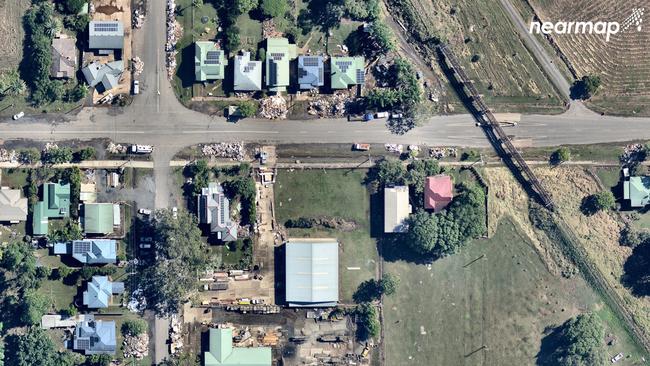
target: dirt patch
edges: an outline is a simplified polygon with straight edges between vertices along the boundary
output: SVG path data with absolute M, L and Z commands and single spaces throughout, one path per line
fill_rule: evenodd
M 4 1 L 0 1 L 0 44 L 2 44 L 2 52 L 0 52 L 0 71 L 13 69 L 17 68 L 22 58 L 23 50 L 23 44 L 24 34 L 22 24 L 22 19 L 25 12 L 29 7 L 30 0 L 12 0 Z
M 306 229 L 310 228 L 325 229 L 335 229 L 344 232 L 350 232 L 355 230 L 358 228 L 358 224 L 354 221 L 338 217 L 330 217 L 322 216 L 324 217 L 309 218 L 303 217 L 293 220 L 291 219 L 284 223 L 285 227 L 290 228 L 301 228 Z
M 123 11 L 122 9 L 115 6 L 107 5 L 103 5 L 105 6 L 100 6 L 96 8 L 96 11 L 103 14 L 110 15 L 111 15 L 117 12 L 121 12 Z

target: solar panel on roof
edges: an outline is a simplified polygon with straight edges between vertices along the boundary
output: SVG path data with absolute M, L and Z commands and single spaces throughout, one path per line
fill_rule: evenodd
M 215 59 L 219 59 L 220 55 L 220 51 L 208 51 L 206 55 L 206 59 L 210 59 L 211 60 Z
M 209 60 L 204 60 L 204 64 L 209 65 L 216 65 L 220 64 L 219 60 L 213 60 L 207 59 Z
M 357 70 L 356 71 L 356 80 L 357 84 L 361 84 L 365 82 L 365 78 L 364 71 L 365 70 L 359 69 Z
M 79 349 L 83 349 L 85 350 L 90 348 L 90 340 L 86 339 L 77 339 L 77 346 Z
M 85 253 L 90 251 L 91 243 L 87 241 L 82 241 L 84 242 L 75 242 L 73 248 L 73 254 L 78 254 Z
M 307 67 L 315 67 L 319 66 L 319 58 L 317 57 L 307 57 L 303 58 L 303 65 Z
M 118 29 L 118 24 L 116 23 L 98 23 L 94 24 L 94 30 L 97 32 L 116 32 Z

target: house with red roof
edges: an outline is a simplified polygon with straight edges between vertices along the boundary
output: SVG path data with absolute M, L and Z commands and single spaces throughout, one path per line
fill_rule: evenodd
M 450 175 L 439 175 L 428 177 L 426 179 L 424 190 L 424 203 L 425 209 L 431 209 L 435 212 L 438 212 L 446 207 L 453 199 L 453 185 Z

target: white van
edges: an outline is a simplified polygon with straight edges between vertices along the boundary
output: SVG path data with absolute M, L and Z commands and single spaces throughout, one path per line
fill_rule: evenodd
M 138 80 L 134 80 L 133 83 L 133 95 L 138 95 L 139 93 L 139 82 Z
M 153 149 L 153 146 L 149 145 L 132 145 L 131 148 L 131 153 L 138 154 L 148 154 L 152 153 Z

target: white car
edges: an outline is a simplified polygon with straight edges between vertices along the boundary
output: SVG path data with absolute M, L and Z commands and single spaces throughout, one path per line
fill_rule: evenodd
M 134 80 L 133 83 L 133 93 L 134 95 L 138 95 L 139 93 L 139 82 L 138 80 Z
M 13 120 L 17 120 L 23 117 L 26 114 L 22 111 L 12 116 Z
M 147 215 L 147 216 L 151 215 L 152 211 L 150 209 L 146 209 L 142 208 L 138 210 L 138 213 L 143 215 Z
M 177 207 L 173 207 L 172 210 L 172 214 L 174 219 L 175 217 L 175 220 L 178 216 L 178 209 Z
M 142 249 L 149 249 L 151 248 L 151 244 L 149 243 L 140 243 L 139 247 Z

